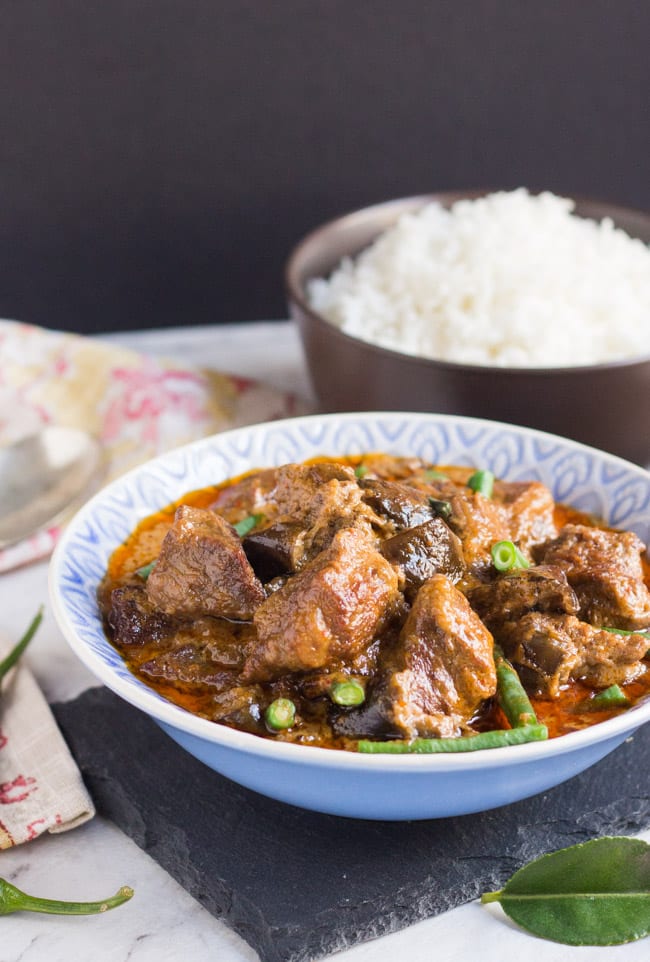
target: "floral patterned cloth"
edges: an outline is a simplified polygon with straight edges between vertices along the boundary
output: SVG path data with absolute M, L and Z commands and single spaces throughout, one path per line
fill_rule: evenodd
M 50 424 L 87 430 L 102 443 L 106 463 L 105 482 L 139 463 L 176 446 L 219 431 L 259 421 L 270 420 L 301 413 L 301 404 L 296 397 L 250 380 L 145 355 L 96 340 L 10 321 L 0 321 L 0 445 L 7 444 Z M 56 526 L 40 531 L 26 541 L 0 551 L 0 572 L 49 556 L 61 528 Z
M 0 703 L 0 851 L 31 840 L 46 832 L 55 833 L 64 832 L 84 823 L 94 815 L 94 806 L 75 763 L 39 687 L 24 663 L 20 663 L 3 681 Z M 7 654 L 11 646 L 3 639 L 0 643 L 0 658 Z

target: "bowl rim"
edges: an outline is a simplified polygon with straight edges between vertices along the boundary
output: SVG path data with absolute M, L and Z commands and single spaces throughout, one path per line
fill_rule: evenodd
M 474 189 L 463 191 L 451 190 L 405 196 L 371 204 L 330 219 L 312 229 L 295 244 L 285 261 L 284 272 L 285 292 L 290 308 L 294 305 L 320 327 L 331 333 L 344 345 L 362 345 L 382 357 L 397 359 L 408 364 L 421 365 L 452 372 L 463 372 L 478 376 L 490 376 L 496 373 L 506 378 L 528 375 L 534 378 L 551 377 L 557 375 L 578 375 L 632 368 L 650 363 L 650 351 L 631 357 L 585 365 L 566 365 L 554 367 L 498 366 L 465 363 L 421 356 L 396 350 L 347 333 L 312 308 L 308 302 L 303 284 L 299 280 L 299 267 L 304 251 L 322 238 L 374 213 L 391 210 L 413 212 L 431 202 L 452 203 L 459 200 L 475 200 L 506 188 Z M 583 195 L 573 195 L 569 198 L 578 207 L 594 207 L 606 210 L 601 219 L 608 217 L 616 223 L 616 216 L 627 216 L 646 220 L 650 231 L 650 213 L 641 210 Z M 532 196 L 547 192 L 543 190 L 530 190 Z M 593 221 L 594 216 L 577 214 Z
M 98 655 L 89 647 L 73 625 L 60 586 L 68 546 L 78 530 L 91 521 L 95 509 L 104 500 L 127 488 L 143 472 L 187 453 L 224 444 L 244 434 L 263 434 L 278 424 L 313 426 L 318 422 L 363 421 L 394 418 L 431 423 L 458 423 L 507 429 L 533 439 L 561 444 L 570 450 L 587 452 L 648 482 L 648 471 L 621 458 L 577 442 L 534 429 L 471 417 L 428 413 L 386 411 L 337 414 L 319 414 L 253 425 L 211 435 L 167 452 L 132 469 L 95 494 L 77 513 L 67 526 L 52 556 L 48 576 L 50 597 L 55 618 L 68 644 L 95 677 L 130 704 L 146 713 L 159 723 L 209 743 L 268 761 L 302 763 L 324 769 L 333 768 L 375 772 L 456 772 L 540 761 L 623 736 L 650 720 L 650 697 L 619 715 L 581 730 L 545 741 L 467 753 L 419 755 L 367 754 L 275 741 L 225 726 L 197 716 L 164 699 L 133 675 L 127 683 Z M 99 608 L 90 613 L 103 632 Z M 143 518 L 164 505 L 148 505 Z M 104 633 L 106 647 L 114 650 Z M 180 498 L 186 489 L 178 490 Z

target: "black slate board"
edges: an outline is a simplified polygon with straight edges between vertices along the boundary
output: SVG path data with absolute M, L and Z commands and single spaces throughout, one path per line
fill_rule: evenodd
M 550 792 L 491 812 L 449 819 L 402 823 L 359 821 L 311 813 L 264 798 L 214 773 L 180 749 L 149 718 L 104 689 L 91 689 L 74 701 L 54 706 L 56 717 L 101 814 L 111 819 L 169 872 L 212 913 L 225 921 L 256 949 L 264 962 L 306 962 L 437 914 L 500 886 L 517 867 L 540 854 L 597 836 L 638 832 L 650 823 L 650 724 L 593 768 Z

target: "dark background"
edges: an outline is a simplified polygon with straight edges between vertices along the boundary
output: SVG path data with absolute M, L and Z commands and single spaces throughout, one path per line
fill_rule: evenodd
M 593 196 L 650 209 L 650 137 L 648 119 L 650 5 L 640 0 L 431 0 L 22 0 L 0 0 L 0 315 L 70 330 L 86 331 L 285 317 L 281 267 L 289 250 L 304 232 L 326 219 L 367 202 L 451 187 L 525 186 Z

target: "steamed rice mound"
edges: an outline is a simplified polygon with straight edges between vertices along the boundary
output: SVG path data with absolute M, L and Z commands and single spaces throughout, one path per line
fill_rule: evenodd
M 639 240 L 633 239 L 607 219 L 599 223 L 573 215 L 574 202 L 549 193 L 533 196 L 523 189 L 455 203 L 448 211 L 435 202 L 402 218 L 354 260 L 345 259 L 329 278 L 310 281 L 308 295 L 311 307 L 352 336 L 412 355 L 463 363 L 515 367 L 550 367 L 594 364 L 650 354 L 650 248 Z

